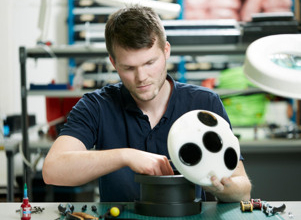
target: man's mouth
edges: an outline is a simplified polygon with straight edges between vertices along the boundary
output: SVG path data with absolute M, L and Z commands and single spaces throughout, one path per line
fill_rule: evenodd
M 148 89 L 151 85 L 152 84 L 147 84 L 145 85 L 141 85 L 136 87 L 140 90 L 144 90 Z

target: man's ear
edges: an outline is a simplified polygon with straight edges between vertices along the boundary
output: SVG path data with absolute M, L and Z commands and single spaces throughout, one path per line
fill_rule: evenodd
M 114 60 L 112 56 L 110 54 L 109 56 L 110 62 L 111 62 L 115 69 L 116 69 L 116 65 Z
M 167 41 L 166 40 L 165 49 L 164 47 L 165 54 L 165 58 L 168 59 L 170 57 L 171 47 L 169 42 Z

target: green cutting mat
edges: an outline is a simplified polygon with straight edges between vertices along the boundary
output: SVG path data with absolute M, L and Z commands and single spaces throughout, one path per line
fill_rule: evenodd
M 120 218 L 134 219 L 149 220 L 208 220 L 208 219 L 212 220 L 216 219 L 217 220 L 252 220 L 264 219 L 275 220 L 277 219 L 284 220 L 281 216 L 277 214 L 273 216 L 267 217 L 262 211 L 258 210 L 253 210 L 253 212 L 242 212 L 240 208 L 240 203 L 229 203 L 219 204 L 215 202 L 203 202 L 202 205 L 202 210 L 200 214 L 190 216 L 180 217 L 159 217 L 145 216 L 139 215 L 134 213 L 134 203 L 85 203 L 87 205 L 87 209 L 86 213 L 96 216 L 99 216 L 90 209 L 94 204 L 97 208 L 98 215 L 103 215 L 108 209 L 116 204 L 126 204 L 124 212 L 122 212 L 120 216 L 115 219 L 117 220 Z M 74 212 L 81 212 L 81 209 L 84 203 L 72 203 L 75 207 Z M 63 215 L 60 220 L 64 219 Z

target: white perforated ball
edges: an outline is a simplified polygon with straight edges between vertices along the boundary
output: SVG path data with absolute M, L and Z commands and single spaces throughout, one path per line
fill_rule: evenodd
M 199 185 L 206 186 L 212 185 L 210 179 L 214 175 L 219 179 L 231 176 L 237 166 L 240 156 L 240 152 L 239 141 L 233 133 L 227 121 L 220 116 L 212 112 L 203 110 L 194 110 L 184 114 L 173 123 L 168 135 L 168 151 L 172 161 L 178 171 L 186 178 L 192 182 Z

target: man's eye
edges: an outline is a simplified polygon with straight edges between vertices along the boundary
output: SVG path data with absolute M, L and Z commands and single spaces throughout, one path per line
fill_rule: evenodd
M 153 61 L 151 61 L 147 63 L 147 65 L 151 65 L 155 62 Z
M 125 70 L 129 71 L 134 70 L 134 67 L 129 67 L 125 68 Z

